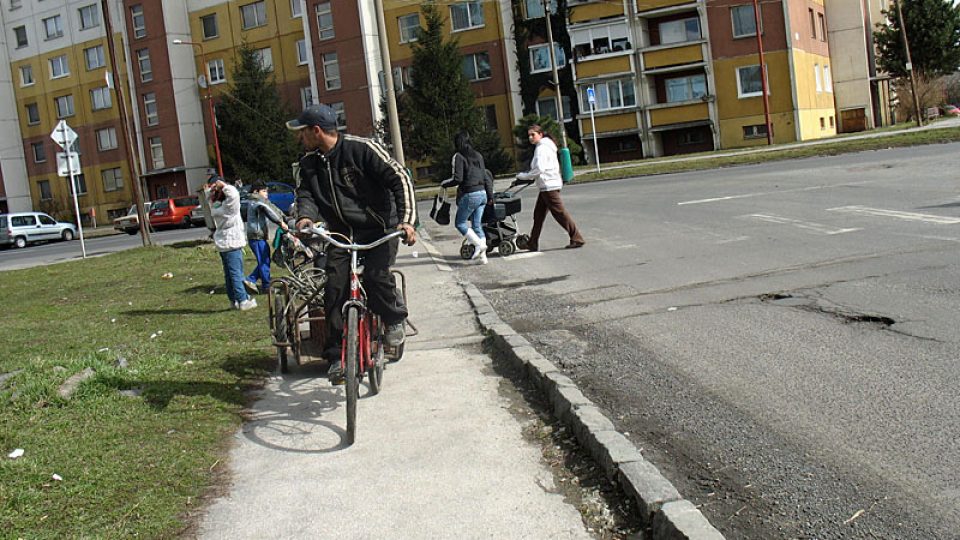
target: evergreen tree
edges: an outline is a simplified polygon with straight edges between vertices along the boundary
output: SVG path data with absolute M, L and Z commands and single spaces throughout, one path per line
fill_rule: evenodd
M 922 76 L 932 77 L 956 71 L 960 65 L 960 6 L 954 6 L 952 0 L 900 0 L 914 70 Z M 906 58 L 902 38 L 900 21 L 895 6 L 883 12 L 890 24 L 880 25 L 874 35 L 879 53 L 878 64 L 880 68 L 895 77 L 905 77 L 909 75 L 905 68 Z
M 283 124 L 293 115 L 286 110 L 281 102 L 272 73 L 263 68 L 254 49 L 245 43 L 239 47 L 230 85 L 216 111 L 220 146 L 225 175 L 231 180 L 240 179 L 247 184 L 257 179 L 293 183 L 291 165 L 297 158 L 299 149 L 294 135 Z

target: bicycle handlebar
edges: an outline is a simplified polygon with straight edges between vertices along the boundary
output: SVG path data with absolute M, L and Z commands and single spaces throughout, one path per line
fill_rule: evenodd
M 397 237 L 404 235 L 404 230 L 397 230 L 386 235 L 371 243 L 366 244 L 348 243 L 341 242 L 333 237 L 332 234 L 323 227 L 314 225 L 310 227 L 306 227 L 300 230 L 300 232 L 320 237 L 327 242 L 339 248 L 354 251 L 363 251 L 372 249 L 381 245 Z

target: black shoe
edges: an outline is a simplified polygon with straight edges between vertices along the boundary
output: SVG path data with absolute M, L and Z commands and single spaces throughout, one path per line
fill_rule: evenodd
M 328 377 L 332 384 L 342 384 L 344 380 L 344 373 L 343 368 L 339 359 L 335 360 L 337 361 L 332 361 L 330 365 L 327 373 Z

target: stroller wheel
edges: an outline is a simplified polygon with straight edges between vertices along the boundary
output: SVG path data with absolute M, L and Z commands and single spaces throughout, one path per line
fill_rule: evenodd
M 515 238 L 516 247 L 525 251 L 528 247 L 530 238 L 528 234 L 520 234 Z
M 499 246 L 498 251 L 501 256 L 506 257 L 511 255 L 516 252 L 516 247 L 512 241 L 503 241 Z
M 475 246 L 468 241 L 464 240 L 460 248 L 460 257 L 465 260 L 471 259 L 474 253 Z

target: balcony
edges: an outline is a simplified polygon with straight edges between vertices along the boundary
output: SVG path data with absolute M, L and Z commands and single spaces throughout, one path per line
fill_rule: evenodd
M 608 113 L 596 113 L 594 120 L 596 124 L 596 132 L 601 134 L 606 133 L 620 133 L 637 131 L 639 128 L 636 111 L 632 108 Z M 581 122 L 581 133 L 585 136 L 593 133 L 593 124 L 590 120 L 589 111 L 587 108 L 587 112 L 579 115 Z
M 568 24 L 575 24 L 588 21 L 595 20 L 625 15 L 623 5 L 619 2 L 597 2 L 593 2 L 570 4 L 568 8 Z
M 662 10 L 674 7 L 687 6 L 696 2 L 696 0 L 644 0 L 638 7 L 638 11 L 642 14 L 658 10 Z
M 709 106 L 707 100 L 699 99 L 699 100 L 676 103 L 666 103 L 651 105 L 647 107 L 650 115 L 650 124 L 651 128 L 662 126 L 703 122 L 710 120 L 709 111 Z
M 631 72 L 631 64 L 629 54 L 618 53 L 617 55 L 599 55 L 580 60 L 577 64 L 576 68 L 577 78 L 579 79 Z
M 645 70 L 652 70 L 665 67 L 700 63 L 704 62 L 704 58 L 702 45 L 702 41 L 691 43 L 682 43 L 658 46 L 648 48 L 643 51 L 644 67 Z

